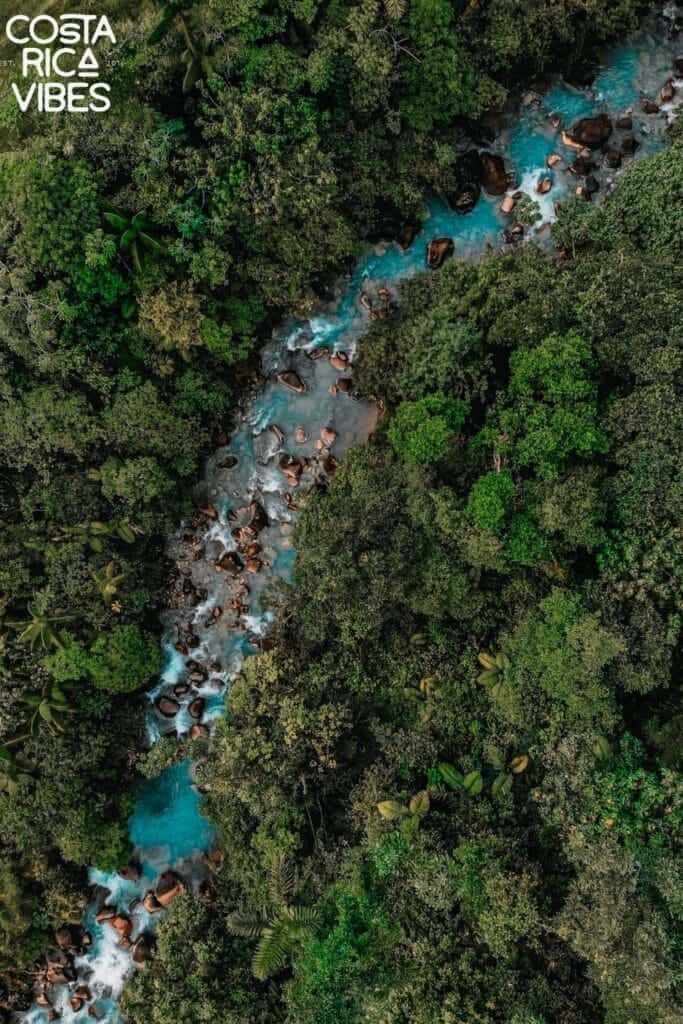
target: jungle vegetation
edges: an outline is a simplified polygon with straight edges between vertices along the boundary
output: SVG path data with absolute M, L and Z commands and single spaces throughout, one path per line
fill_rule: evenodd
M 312 499 L 299 532 L 298 590 L 283 602 L 274 652 L 250 662 L 204 770 L 227 855 L 210 902 L 182 898 L 161 930 L 155 965 L 131 985 L 125 1009 L 131 1021 L 510 1021 L 673 1022 L 679 1012 L 680 872 L 674 857 L 681 796 L 675 770 L 681 731 L 678 697 L 680 482 L 675 454 L 680 370 L 680 145 L 633 169 L 604 213 L 571 206 L 557 227 L 561 263 L 531 251 L 444 270 L 406 285 L 392 320 L 371 330 L 356 377 L 364 391 L 384 398 L 390 412 L 380 436 L 344 464 L 328 493 Z M 513 0 L 208 0 L 168 5 L 95 0 L 80 7 L 109 14 L 119 40 L 106 66 L 114 101 L 109 115 L 20 115 L 3 68 L 0 92 L 0 960 L 3 1010 L 27 1004 L 33 962 L 57 924 L 81 919 L 87 864 L 114 870 L 130 855 L 126 827 L 142 741 L 140 690 L 159 672 L 158 616 L 165 576 L 163 540 L 187 512 L 204 453 L 224 435 L 252 358 L 278 316 L 308 310 L 368 238 L 388 237 L 421 215 L 425 190 L 455 187 L 458 134 L 485 125 L 510 90 L 550 65 L 571 75 L 593 47 L 634 27 L 646 5 L 632 0 L 516 4 Z M 252 977 L 253 942 L 234 934 L 238 912 L 281 927 L 273 964 Z M 286 862 L 292 888 L 284 903 L 272 900 L 272 865 Z
M 680 463 L 683 295 L 680 222 L 683 194 L 683 144 L 630 167 L 602 207 L 571 200 L 555 225 L 556 254 L 530 248 L 488 255 L 475 265 L 458 260 L 402 284 L 392 316 L 374 323 L 362 341 L 354 373 L 360 390 L 384 399 L 388 414 L 368 445 L 347 455 L 328 489 L 309 498 L 297 532 L 296 589 L 271 595 L 279 613 L 272 651 L 250 658 L 228 696 L 228 715 L 200 763 L 209 812 L 224 837 L 224 865 L 200 906 L 188 899 L 160 927 L 160 951 L 150 970 L 135 977 L 124 998 L 131 1024 L 168 1024 L 177 1019 L 320 1024 L 454 1024 L 674 1024 L 681 1019 L 682 882 L 681 521 L 683 486 Z M 286 858 L 298 914 L 274 902 L 268 879 Z M 201 976 L 177 976 L 183 957 L 206 967 Z M 250 937 L 247 956 L 234 934 Z

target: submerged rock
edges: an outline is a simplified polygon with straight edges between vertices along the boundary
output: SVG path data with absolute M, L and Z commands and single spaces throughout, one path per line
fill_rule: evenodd
M 287 370 L 277 373 L 276 378 L 279 383 L 298 393 L 304 393 L 306 389 L 305 385 L 300 376 L 294 370 Z
M 503 157 L 498 154 L 485 151 L 480 154 L 482 166 L 482 183 L 485 190 L 489 195 L 494 196 L 503 194 L 506 190 L 508 186 L 507 173 Z
M 633 119 L 631 114 L 624 114 L 617 119 L 616 124 L 617 129 L 624 131 L 631 131 L 633 126 Z
M 583 118 L 574 124 L 570 130 L 566 133 L 575 144 L 590 149 L 597 149 L 603 146 L 612 133 L 612 120 L 607 114 L 601 113 L 592 117 Z
M 437 269 L 442 266 L 446 259 L 451 257 L 454 252 L 454 242 L 452 238 L 442 237 L 432 239 L 428 244 L 426 256 L 427 264 L 431 269 Z
M 647 98 L 643 98 L 640 105 L 643 112 L 650 115 L 659 113 L 659 107 L 657 103 Z

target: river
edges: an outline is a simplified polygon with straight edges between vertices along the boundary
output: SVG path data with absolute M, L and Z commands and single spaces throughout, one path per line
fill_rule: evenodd
M 482 194 L 472 212 L 461 216 L 436 198 L 429 201 L 421 229 L 407 250 L 388 242 L 372 247 L 339 286 L 337 299 L 307 320 L 284 324 L 263 351 L 263 378 L 244 399 L 236 430 L 228 445 L 211 455 L 199 491 L 202 511 L 170 541 L 170 553 L 179 568 L 170 595 L 171 608 L 164 613 L 165 665 L 159 684 L 147 694 L 148 730 L 151 744 L 167 733 L 204 735 L 225 709 L 225 691 L 247 656 L 257 652 L 269 628 L 270 614 L 260 606 L 263 589 L 277 579 L 294 580 L 293 532 L 300 498 L 319 478 L 329 475 L 349 447 L 363 443 L 378 420 L 374 404 L 345 392 L 354 351 L 372 316 L 385 316 L 387 290 L 394 296 L 399 279 L 425 271 L 426 244 L 434 237 L 453 238 L 456 258 L 473 258 L 502 242 L 504 230 L 515 223 L 515 216 L 501 213 L 502 197 Z M 170 867 L 195 891 L 208 873 L 207 853 L 219 843 L 213 827 L 201 813 L 201 796 L 192 780 L 192 768 L 187 760 L 140 786 L 129 830 L 141 871 L 139 879 L 90 870 L 96 896 L 83 921 L 92 942 L 75 960 L 79 978 L 69 986 L 53 986 L 48 998 L 66 1024 L 89 1014 L 112 1024 L 119 1020 L 118 997 L 132 965 L 130 940 L 154 929 L 164 910 L 150 914 L 141 901 Z M 683 81 L 674 80 L 678 93 L 655 114 L 642 112 L 641 98 L 657 99 L 662 86 L 671 76 L 677 49 L 661 19 L 606 55 L 590 88 L 576 89 L 555 78 L 543 94 L 526 93 L 489 148 L 502 155 L 517 181 L 507 192 L 525 191 L 539 202 L 542 221 L 526 235 L 547 246 L 556 203 L 574 191 L 580 181 L 567 169 L 577 153 L 562 142 L 562 130 L 584 116 L 606 111 L 614 120 L 633 109 L 633 130 L 616 131 L 609 143 L 616 145 L 632 134 L 638 142 L 635 159 L 659 149 L 673 107 L 683 94 Z M 133 927 L 129 940 L 107 922 L 95 920 L 104 905 L 114 908 Z M 619 170 L 603 166 L 595 172 L 602 196 L 608 192 Z M 49 1008 L 35 1005 L 23 1018 L 29 1024 L 46 1024 Z M 69 1002 L 77 985 L 86 985 L 84 1004 L 76 1013 Z M 291 383 L 305 387 L 300 393 L 278 379 L 278 374 L 292 370 Z M 542 176 L 552 183 L 546 195 L 535 192 Z M 552 153 L 561 158 L 549 172 L 546 160 Z

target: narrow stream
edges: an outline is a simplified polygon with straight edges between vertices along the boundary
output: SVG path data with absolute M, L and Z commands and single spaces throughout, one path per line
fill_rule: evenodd
M 587 181 L 568 170 L 578 151 L 562 142 L 562 131 L 583 117 L 606 111 L 615 122 L 632 111 L 632 126 L 615 127 L 608 144 L 615 151 L 635 149 L 635 159 L 660 147 L 673 108 L 683 95 L 683 80 L 674 79 L 674 100 L 662 103 L 659 91 L 672 75 L 677 46 L 669 36 L 665 18 L 606 55 L 591 87 L 579 90 L 555 79 L 543 96 L 529 92 L 489 149 L 504 157 L 509 179 L 505 193 L 490 197 L 484 190 L 471 213 L 457 214 L 436 198 L 430 201 L 423 226 L 408 248 L 383 243 L 371 249 L 341 285 L 338 299 L 305 322 L 289 322 L 263 351 L 263 381 L 244 402 L 238 428 L 228 444 L 208 459 L 198 514 L 169 544 L 179 571 L 169 590 L 169 609 L 164 613 L 165 667 L 159 684 L 148 695 L 148 729 L 151 744 L 167 733 L 208 737 L 212 721 L 225 713 L 225 690 L 249 654 L 257 653 L 271 621 L 260 605 L 263 589 L 277 579 L 292 581 L 295 552 L 291 541 L 301 495 L 329 474 L 350 447 L 364 442 L 376 424 L 378 409 L 353 395 L 350 371 L 356 344 L 366 329 L 369 317 L 385 316 L 388 299 L 400 278 L 426 271 L 426 244 L 435 237 L 454 239 L 454 257 L 471 259 L 504 242 L 505 232 L 515 226 L 515 214 L 500 211 L 505 198 L 523 190 L 539 203 L 542 219 L 531 235 L 547 246 L 556 203 Z M 184 886 L 196 891 L 210 869 L 210 854 L 220 841 L 200 809 L 201 797 L 193 783 L 191 765 L 186 761 L 141 786 L 129 827 L 140 868 L 123 875 L 89 871 L 96 896 L 85 917 L 86 942 L 78 941 L 75 982 L 52 985 L 23 1019 L 30 1024 L 89 1017 L 114 1023 L 120 1018 L 117 1001 L 127 973 L 144 961 L 149 936 L 166 906 Z M 598 149 L 589 155 L 601 196 L 611 188 L 618 159 Z M 645 113 L 640 104 L 643 97 L 658 101 L 659 112 Z M 537 194 L 538 182 L 546 177 L 552 186 L 546 194 Z M 560 159 L 549 169 L 547 161 L 554 153 Z

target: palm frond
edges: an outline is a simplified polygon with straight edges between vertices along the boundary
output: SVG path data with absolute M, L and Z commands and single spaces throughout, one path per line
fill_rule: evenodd
M 399 20 L 405 13 L 407 4 L 406 0 L 384 0 L 384 6 L 387 17 L 393 20 Z
M 252 967 L 255 977 L 260 980 L 264 980 L 281 970 L 286 966 L 292 949 L 298 937 L 292 928 L 290 920 L 285 917 L 279 917 L 263 930 L 261 939 L 254 954 Z
M 262 915 L 234 912 L 228 916 L 227 922 L 228 928 L 232 934 L 251 939 L 256 939 L 261 936 L 267 924 L 267 919 Z

